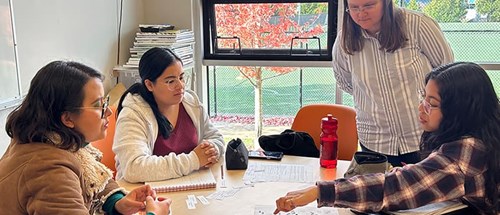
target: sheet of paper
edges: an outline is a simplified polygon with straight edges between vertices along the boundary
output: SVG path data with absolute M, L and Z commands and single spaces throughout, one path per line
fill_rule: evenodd
M 306 206 L 304 207 L 299 207 L 289 212 L 281 212 L 277 214 L 279 215 L 339 215 L 338 209 L 330 207 L 325 207 L 321 208 Z M 273 215 L 273 213 L 276 207 L 272 205 L 256 205 L 254 211 L 254 215 Z
M 264 182 L 290 182 L 309 183 L 313 183 L 319 178 L 318 175 L 315 175 L 313 169 L 308 166 L 304 165 L 280 164 L 249 163 L 248 167 L 243 178 L 243 181 L 247 182 L 249 181 L 253 183 Z

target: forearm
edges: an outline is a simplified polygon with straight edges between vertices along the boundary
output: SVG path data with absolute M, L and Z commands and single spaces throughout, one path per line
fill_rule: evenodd
M 318 182 L 319 193 L 318 206 L 343 207 L 352 208 L 361 211 L 379 211 L 383 209 L 384 189 L 384 173 L 375 174 L 355 176 L 348 179 L 342 178 L 334 181 Z
M 320 181 L 315 184 L 318 186 L 318 190 L 319 194 L 318 196 L 317 203 L 318 207 L 322 207 L 326 206 L 330 207 L 334 207 L 335 197 L 335 186 L 333 181 Z
M 117 202 L 125 196 L 122 192 L 119 192 L 115 193 L 107 198 L 102 207 L 104 212 L 108 215 L 116 215 L 121 214 L 116 210 L 115 206 Z
M 348 68 L 347 61 L 348 63 L 348 61 L 341 48 L 339 43 L 335 43 L 333 49 L 334 49 L 333 54 L 333 71 L 337 82 L 336 82 L 340 89 L 346 92 L 347 93 L 352 95 L 353 88 L 352 85 L 352 76 Z
M 171 153 L 165 156 L 157 156 L 153 155 L 149 156 L 145 156 L 131 157 L 124 168 L 124 178 L 126 181 L 134 183 L 139 182 L 163 180 L 180 177 L 188 174 L 195 170 L 199 169 L 199 161 L 197 156 L 193 151 L 188 154 L 179 154 Z
M 205 114 L 204 119 L 204 125 L 202 130 L 203 134 L 203 140 L 205 140 L 213 144 L 218 152 L 219 156 L 219 159 L 225 152 L 225 146 L 223 136 L 218 130 L 210 121 L 208 115 Z

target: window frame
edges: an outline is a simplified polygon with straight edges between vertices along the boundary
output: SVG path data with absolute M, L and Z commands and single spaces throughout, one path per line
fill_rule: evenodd
M 331 62 L 332 58 L 332 48 L 337 35 L 338 1 L 334 0 L 202 0 L 202 12 L 203 38 L 202 42 L 203 50 L 203 61 L 210 61 L 214 60 L 231 61 L 279 61 L 283 62 L 296 61 L 310 61 Z M 328 3 L 327 34 L 327 48 L 314 51 L 312 55 L 290 55 L 291 49 L 245 49 L 246 51 L 257 54 L 232 55 L 216 54 L 215 51 L 216 38 L 215 7 L 216 4 L 247 4 L 270 3 L 322 3 L 320 2 Z M 224 51 L 222 48 L 217 51 Z

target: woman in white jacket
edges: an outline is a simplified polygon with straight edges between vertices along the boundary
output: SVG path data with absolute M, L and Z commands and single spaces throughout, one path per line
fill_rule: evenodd
M 217 162 L 224 152 L 224 146 L 223 137 L 211 123 L 208 116 L 195 93 L 185 88 L 185 79 L 181 59 L 170 50 L 165 48 L 153 48 L 144 53 L 139 63 L 139 70 L 141 82 L 133 85 L 121 96 L 117 111 L 118 116 L 114 140 L 113 149 L 116 155 L 117 179 L 123 179 L 129 182 L 138 182 L 162 180 L 184 176 L 196 170 L 209 167 Z

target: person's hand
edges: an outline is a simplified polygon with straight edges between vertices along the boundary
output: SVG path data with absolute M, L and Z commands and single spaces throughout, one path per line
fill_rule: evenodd
M 318 192 L 319 194 L 318 188 L 317 186 L 313 186 L 304 189 L 287 193 L 284 197 L 281 197 L 276 200 L 276 208 L 274 212 L 272 213 L 276 214 L 280 212 L 281 211 L 288 212 L 298 207 L 306 205 L 314 201 L 318 198 Z
M 147 196 L 146 199 L 146 212 L 151 212 L 155 214 L 156 215 L 168 215 L 170 211 L 170 206 L 172 202 L 173 201 L 169 198 L 158 198 L 158 201 L 155 201 L 153 197 L 149 196 Z
M 153 191 L 149 185 L 144 185 L 135 189 L 130 192 L 123 198 L 116 202 L 115 207 L 116 210 L 122 214 L 126 215 L 130 214 L 134 214 L 141 210 L 144 210 L 147 206 L 143 203 L 145 202 L 147 197 L 150 196 L 156 198 L 156 194 L 155 191 Z
M 204 167 L 207 168 L 218 162 L 218 158 L 219 156 L 217 151 L 214 145 L 207 141 L 204 141 L 198 145 L 193 151 L 195 152 L 199 159 L 200 165 L 200 167 Z
M 205 140 L 204 139 L 202 143 L 202 147 L 205 151 L 205 153 L 208 157 L 209 155 L 208 160 L 211 163 L 208 165 L 212 165 L 218 162 L 219 161 L 219 157 L 218 150 L 217 150 L 215 145 Z
M 202 143 L 198 145 L 193 149 L 193 150 L 197 156 L 199 161 L 199 166 L 202 167 L 203 167 L 210 163 L 209 158 L 209 156 L 205 154 L 205 149 L 203 148 L 207 147 L 206 144 L 208 143 Z

